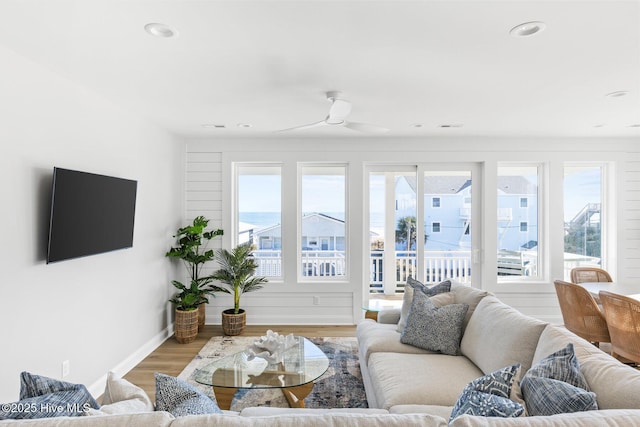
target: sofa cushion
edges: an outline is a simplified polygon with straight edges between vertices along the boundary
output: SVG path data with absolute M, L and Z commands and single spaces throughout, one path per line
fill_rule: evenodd
M 640 409 L 640 371 L 621 363 L 590 343 L 574 334 L 561 326 L 549 325 L 542 333 L 534 358 L 534 363 L 556 349 L 561 348 L 571 342 L 574 346 L 574 351 L 579 362 L 581 370 L 590 388 L 596 395 L 599 409 L 620 409 L 631 408 Z
M 154 411 L 154 406 L 149 397 L 143 389 L 122 378 L 117 377 L 114 372 L 109 372 L 107 376 L 107 380 L 100 409 L 91 409 L 86 413 L 89 415 L 100 415 L 119 414 L 143 412 L 149 412 Z
M 488 418 L 465 415 L 458 417 L 450 423 L 449 427 L 592 427 L 623 427 L 640 425 L 640 410 L 632 410 L 613 410 L 582 412 L 542 417 L 543 416 L 533 417 L 505 418 Z
M 597 409 L 596 397 L 594 393 L 589 392 L 587 383 L 581 372 L 579 363 L 574 353 L 573 344 L 569 343 L 563 348 L 538 361 L 524 376 L 521 382 L 522 393 L 527 407 L 528 414 L 532 416 L 542 415 L 541 416 L 572 412 L 584 411 Z
M 401 353 L 420 354 L 431 353 L 428 351 L 411 345 L 400 343 L 400 333 L 397 332 L 395 324 L 380 324 L 370 319 L 365 319 L 357 325 L 356 332 L 360 359 L 367 363 L 371 354 L 377 352 L 388 352 Z
M 493 295 L 489 292 L 467 285 L 453 281 L 452 280 L 451 291 L 454 296 L 454 303 L 466 304 L 469 306 L 463 322 L 463 333 L 466 328 L 472 315 L 480 301 L 486 296 Z
M 0 422 L 0 426 L 31 427 L 121 427 L 169 427 L 175 419 L 172 415 L 167 412 L 149 412 L 147 413 L 125 414 L 91 417 L 61 417 L 41 419 L 25 420 L 8 420 Z
M 424 413 L 433 415 L 441 417 L 445 419 L 449 419 L 453 406 L 428 405 L 408 404 L 406 405 L 396 405 L 389 408 L 389 413 L 396 414 L 407 414 Z
M 451 356 L 440 354 L 411 354 L 378 352 L 370 354 L 368 366 L 372 391 L 379 408 L 388 409 L 396 405 L 418 404 L 424 405 L 453 406 L 466 385 L 483 374 L 476 366 L 465 357 Z
M 524 315 L 515 309 L 503 303 L 494 296 L 485 296 L 479 303 L 470 319 L 461 341 L 461 352 L 480 368 L 484 373 L 493 372 L 503 367 L 519 363 L 525 371 L 530 368 L 539 337 L 547 323 Z
M 257 406 L 243 408 L 239 414 L 239 415 L 245 417 L 255 417 L 262 416 L 283 415 L 306 414 L 346 413 L 379 414 L 386 414 L 390 413 L 388 410 L 376 408 L 299 408 L 279 407 Z
M 190 384 L 184 381 L 174 377 L 159 373 L 155 373 L 156 387 L 156 410 L 161 411 L 166 411 L 177 417 L 192 415 L 217 413 L 222 415 L 222 412 L 216 403 L 212 399 Z
M 524 407 L 520 404 L 510 400 L 511 391 L 515 380 L 521 368 L 519 364 L 515 364 L 501 369 L 474 380 L 466 386 L 453 408 L 450 417 L 450 421 L 463 414 L 468 414 L 480 416 L 497 417 L 517 417 L 522 415 L 524 411 Z
M 400 339 L 402 343 L 450 355 L 458 355 L 462 332 L 462 322 L 469 306 L 462 304 L 451 304 L 441 307 L 436 307 L 427 294 L 422 289 L 415 289 L 414 295 L 407 322 Z
M 297 413 L 293 414 L 251 417 L 218 415 L 203 415 L 177 418 L 170 427 L 209 427 L 213 426 L 224 427 L 323 427 L 331 426 L 366 427 L 446 427 L 448 422 L 443 418 L 427 414 L 386 414 L 340 413 L 333 412 L 324 414 L 310 413 Z
M 447 280 L 433 286 L 429 287 L 416 280 L 411 277 L 408 277 L 404 288 L 403 301 L 401 310 L 400 319 L 397 325 L 397 331 L 401 333 L 404 329 L 412 303 L 415 289 L 421 289 L 430 297 L 441 293 L 445 293 L 451 291 L 451 281 Z

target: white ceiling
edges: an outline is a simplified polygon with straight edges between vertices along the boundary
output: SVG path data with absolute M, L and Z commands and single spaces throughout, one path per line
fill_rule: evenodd
M 449 135 L 462 136 L 548 136 L 609 137 L 640 136 L 640 1 L 598 1 L 437 1 L 299 0 L 295 1 L 131 0 L 1 0 L 0 5 L 0 44 L 97 92 L 132 112 L 147 117 L 176 134 L 191 137 L 262 137 L 361 136 L 365 135 L 339 126 L 279 133 L 275 131 L 324 119 L 330 106 L 324 92 L 336 89 L 354 105 L 349 120 L 389 127 L 389 137 Z M 509 36 L 510 28 L 527 21 L 545 21 L 545 31 L 525 39 Z M 178 30 L 177 38 L 154 38 L 144 31 L 145 23 L 161 22 Z M 629 95 L 612 99 L 605 94 L 624 89 Z M 205 128 L 202 124 L 226 125 L 225 129 Z M 463 124 L 456 128 L 441 128 L 451 124 Z M 242 123 L 252 124 L 249 128 L 237 127 Z

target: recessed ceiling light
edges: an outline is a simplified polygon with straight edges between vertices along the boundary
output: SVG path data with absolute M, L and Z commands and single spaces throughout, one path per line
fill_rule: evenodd
M 144 30 L 149 34 L 156 37 L 167 38 L 177 36 L 177 31 L 168 26 L 164 24 L 158 23 L 150 23 L 145 25 Z
M 636 124 L 629 125 L 629 127 L 634 128 L 640 128 L 640 123 Z
M 620 90 L 622 91 L 617 91 L 609 93 L 608 93 L 604 96 L 611 98 L 617 98 L 626 96 L 629 92 L 625 90 Z
M 222 124 L 202 124 L 201 126 L 205 128 L 211 128 L 222 129 L 226 128 L 226 125 Z
M 443 124 L 438 126 L 441 128 L 459 128 L 463 127 L 463 124 Z
M 523 23 L 512 28 L 509 33 L 515 37 L 524 37 L 531 36 L 538 33 L 542 31 L 546 28 L 546 23 L 539 21 L 533 21 L 529 22 Z
M 600 128 L 604 127 L 604 124 L 596 124 L 592 127 L 596 128 Z
M 243 128 L 250 128 L 253 126 L 249 123 L 240 123 L 236 125 L 238 126 L 236 127 Z
M 414 123 L 416 124 L 412 124 L 411 127 L 416 128 L 422 128 L 423 126 L 423 125 L 419 123 Z

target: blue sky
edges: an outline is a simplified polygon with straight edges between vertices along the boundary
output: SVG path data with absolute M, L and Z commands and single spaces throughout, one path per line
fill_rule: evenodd
M 302 208 L 303 212 L 343 212 L 345 200 L 345 180 L 343 176 L 321 175 L 305 175 L 303 181 L 303 193 Z M 241 212 L 279 212 L 281 208 L 281 177 L 277 175 L 241 175 L 239 182 L 241 196 L 239 200 L 239 208 Z M 601 183 L 600 168 L 593 168 L 567 168 L 567 174 L 564 179 L 564 193 L 565 198 L 564 211 L 565 222 L 571 219 L 588 203 L 601 203 L 600 193 Z M 384 207 L 384 178 L 380 176 L 372 176 L 371 187 L 371 206 L 373 212 L 383 212 L 375 207 Z

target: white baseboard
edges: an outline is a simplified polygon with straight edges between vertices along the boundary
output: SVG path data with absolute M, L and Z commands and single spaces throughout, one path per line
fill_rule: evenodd
M 132 369 L 170 337 L 174 334 L 174 324 L 172 323 L 159 333 L 148 341 L 142 346 L 128 357 L 110 370 L 118 376 L 121 377 L 123 376 Z M 95 397 L 98 397 L 103 394 L 106 385 L 107 373 L 106 373 L 95 382 L 88 387 L 89 392 Z

